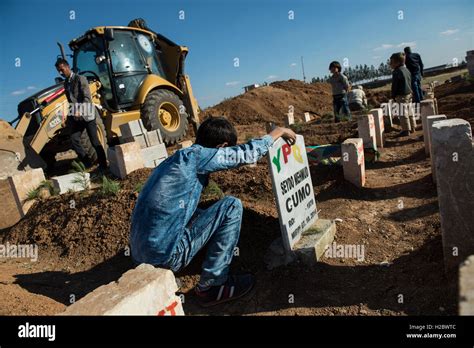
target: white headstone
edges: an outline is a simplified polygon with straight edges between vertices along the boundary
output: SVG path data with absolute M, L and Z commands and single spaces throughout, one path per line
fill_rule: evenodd
M 278 139 L 269 150 L 268 156 L 273 188 L 278 210 L 283 243 L 287 251 L 292 250 L 294 245 L 298 242 L 303 232 L 310 227 L 318 218 L 313 188 L 303 136 L 297 135 L 296 143 L 291 146 L 282 138 Z

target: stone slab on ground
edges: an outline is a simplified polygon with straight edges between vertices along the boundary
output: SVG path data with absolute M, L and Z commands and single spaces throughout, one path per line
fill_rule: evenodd
M 433 127 L 433 125 L 437 122 L 441 121 L 446 120 L 446 116 L 444 115 L 437 115 L 433 116 L 430 116 L 426 117 L 427 137 L 428 145 L 429 149 L 428 153 L 430 157 L 430 161 L 432 174 L 432 179 L 435 184 L 436 182 L 436 174 L 435 157 L 436 159 L 435 153 L 436 149 L 433 149 L 431 137 L 432 137 Z
M 431 133 L 433 124 L 438 121 L 446 120 L 448 118 L 444 115 L 432 115 L 424 117 L 424 123 L 425 121 L 424 127 L 426 127 L 426 133 L 424 128 L 423 130 L 424 138 L 425 149 L 425 153 L 427 156 L 431 156 Z
M 0 230 L 6 228 L 10 227 L 17 223 L 22 217 L 22 209 L 19 209 L 16 196 L 10 185 L 8 179 L 3 179 L 5 180 L 0 180 L 0 198 L 1 196 L 0 205 Z
M 377 148 L 383 148 L 384 144 L 384 140 L 385 130 L 384 124 L 383 109 L 381 108 L 375 108 L 377 109 L 372 109 L 368 112 L 374 117 L 375 132 Z
M 363 139 L 364 147 L 366 149 L 372 149 L 377 150 L 376 136 L 375 131 L 375 126 L 374 117 L 370 114 L 368 115 L 363 115 L 359 116 L 357 120 L 358 124 L 358 137 Z
M 341 145 L 341 155 L 343 166 L 344 178 L 358 187 L 363 187 L 365 184 L 365 164 L 363 142 L 361 138 L 351 138 L 345 140 Z
M 173 273 L 169 270 L 158 268 L 148 264 L 142 264 L 137 267 L 124 273 L 118 280 L 102 286 L 96 289 L 67 308 L 61 315 L 171 315 L 184 315 L 181 299 L 176 294 L 178 287 Z
M 145 148 L 157 145 L 162 143 L 162 139 L 159 130 L 155 130 L 153 131 L 145 132 L 145 133 L 133 136 L 134 137 L 120 137 L 120 141 L 123 145 L 123 143 L 136 142 L 140 145 L 141 148 Z
M 433 123 L 431 138 L 435 167 L 442 236 L 445 269 L 448 274 L 452 274 L 457 271 L 460 263 L 474 253 L 474 201 L 473 197 L 474 187 L 474 149 L 472 141 L 472 130 L 469 122 L 462 119 L 450 119 Z
M 281 237 L 273 241 L 264 257 L 264 260 L 268 269 L 272 269 L 281 266 L 289 264 L 298 260 L 299 261 L 306 265 L 313 265 L 320 260 L 324 254 L 326 247 L 333 242 L 336 231 L 336 225 L 334 221 L 325 219 L 317 219 L 315 223 L 307 230 L 302 234 L 301 238 L 295 246 L 292 252 L 287 252 L 284 247 Z
M 147 168 L 153 168 L 159 165 L 162 161 L 168 157 L 168 156 L 165 144 L 162 143 L 154 146 L 142 149 L 141 150 L 141 154 L 144 162 L 144 166 Z
M 112 173 L 119 178 L 123 179 L 130 173 L 135 170 L 139 169 L 144 168 L 145 163 L 142 155 L 141 148 L 139 144 L 135 142 L 131 142 L 118 145 L 114 147 L 109 147 L 108 150 L 109 168 Z
M 43 169 L 39 168 L 21 172 L 19 172 L 9 177 L 6 179 L 0 180 L 0 197 L 2 198 L 0 204 L 0 229 L 6 228 L 12 226 L 20 220 L 26 214 L 33 204 L 33 201 L 27 201 L 28 195 L 29 192 L 37 188 L 45 179 Z
M 459 276 L 459 315 L 474 315 L 474 255 L 470 255 L 467 259 L 460 267 Z
M 63 194 L 71 191 L 74 192 L 78 192 L 84 190 L 84 185 L 79 183 L 75 182 L 81 178 L 82 173 L 73 173 L 65 175 L 52 177 L 51 181 L 55 190 L 59 191 L 59 194 Z M 90 188 L 90 173 L 84 173 L 87 188 Z
M 427 117 L 430 116 L 436 115 L 436 111 L 435 104 L 433 99 L 426 99 L 420 102 L 420 114 L 423 132 L 423 136 L 425 144 L 425 154 L 429 156 L 429 145 L 428 141 L 429 133 L 429 129 L 427 125 Z

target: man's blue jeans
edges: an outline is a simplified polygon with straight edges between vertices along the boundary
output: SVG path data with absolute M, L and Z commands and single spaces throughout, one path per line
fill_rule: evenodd
M 243 210 L 242 205 L 240 200 L 231 196 L 227 196 L 206 209 L 197 209 L 193 216 L 186 227 L 182 240 L 178 243 L 174 252 L 169 262 L 165 265 L 175 272 L 187 266 L 198 252 L 201 249 L 207 244 L 207 252 L 202 267 L 201 279 L 199 283 L 203 286 L 210 286 L 221 285 L 227 280 L 228 274 L 234 251 L 239 239 Z
M 351 120 L 351 115 L 350 110 L 348 104 L 347 95 L 343 94 L 339 95 L 334 95 L 333 98 L 333 106 L 335 117 L 335 122 L 340 122 L 342 119 L 341 115 L 345 115 L 344 119 L 349 120 Z
M 423 92 L 421 86 L 421 74 L 413 74 L 412 77 L 412 81 L 411 79 L 412 84 L 413 98 L 413 102 L 418 103 L 423 100 Z

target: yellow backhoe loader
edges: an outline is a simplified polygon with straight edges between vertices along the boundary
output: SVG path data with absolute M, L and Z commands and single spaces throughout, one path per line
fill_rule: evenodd
M 149 29 L 143 19 L 132 20 L 127 26 L 101 26 L 90 29 L 83 35 L 69 42 L 69 46 L 73 53 L 72 58 L 73 71 L 87 77 L 93 102 L 98 112 L 97 122 L 99 139 L 104 147 L 118 143 L 120 132 L 119 126 L 133 120 L 141 119 L 148 130 L 160 129 L 165 144 L 171 145 L 179 141 L 185 136 L 190 121 L 196 131 L 199 125 L 198 106 L 193 94 L 189 78 L 184 72 L 184 64 L 188 49 Z M 18 121 L 14 130 L 7 127 L 4 123 L 0 125 L 0 170 L 0 176 L 22 169 L 27 166 L 35 167 L 54 164 L 54 154 L 71 149 L 69 128 L 61 126 L 62 115 L 68 112 L 69 106 L 64 92 L 63 81 L 58 77 L 55 84 L 22 101 L 18 106 L 18 117 L 10 125 Z M 96 154 L 85 131 L 81 138 L 91 160 L 96 161 Z M 23 148 L 16 148 L 12 141 L 16 144 L 21 143 L 17 138 L 22 138 Z M 62 44 L 58 43 L 62 57 L 66 58 Z M 45 162 L 40 164 L 36 153 Z

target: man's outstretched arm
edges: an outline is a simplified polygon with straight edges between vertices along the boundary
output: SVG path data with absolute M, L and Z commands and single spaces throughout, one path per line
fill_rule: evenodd
M 255 163 L 268 152 L 268 150 L 275 140 L 281 137 L 287 140 L 290 144 L 294 144 L 297 135 L 290 129 L 278 127 L 262 138 L 260 138 L 251 140 L 244 144 L 229 147 L 215 148 L 201 148 L 198 159 L 197 168 L 198 173 L 202 174 L 206 174 L 217 171 L 235 168 L 245 164 L 251 164 Z

